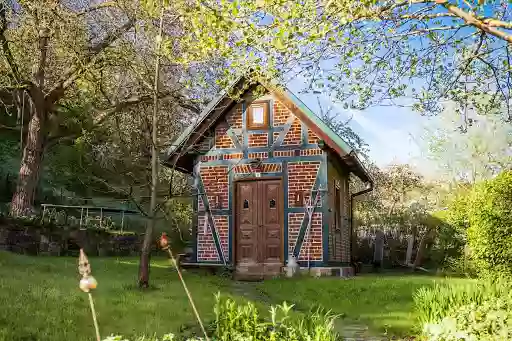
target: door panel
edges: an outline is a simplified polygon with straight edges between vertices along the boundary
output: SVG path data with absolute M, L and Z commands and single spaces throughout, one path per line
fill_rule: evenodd
M 281 222 L 282 206 L 283 200 L 281 190 L 281 182 L 278 180 L 269 180 L 259 182 L 259 192 L 261 197 L 262 209 L 260 216 L 261 234 L 262 239 L 260 243 L 261 247 L 260 259 L 264 263 L 280 263 L 281 261 L 282 237 Z
M 236 239 L 236 255 L 237 269 L 242 269 L 246 273 L 251 275 L 262 276 L 266 274 L 277 274 L 281 271 L 283 242 L 282 235 L 283 194 L 280 180 L 260 180 L 252 181 L 237 182 L 236 212 L 237 216 Z
M 239 182 L 237 185 L 238 198 L 237 203 L 238 227 L 237 232 L 237 247 L 236 254 L 237 262 L 252 263 L 258 263 L 258 258 L 257 248 L 258 242 L 258 210 L 257 208 L 259 204 L 258 199 L 258 192 L 257 183 L 251 182 Z

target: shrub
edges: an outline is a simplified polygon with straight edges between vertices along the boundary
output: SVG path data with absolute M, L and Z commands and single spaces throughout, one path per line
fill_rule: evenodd
M 471 195 L 470 200 L 468 218 L 469 216 L 469 225 L 467 237 L 469 246 L 471 250 L 471 256 L 479 270 L 483 275 L 494 274 L 512 274 L 512 233 L 512 211 L 510 206 L 512 202 L 512 171 L 505 171 L 493 179 L 481 183 L 474 188 Z
M 421 288 L 414 295 L 414 301 L 419 322 L 424 336 L 429 340 L 443 341 L 460 340 L 509 340 L 512 332 L 512 284 L 505 276 L 492 281 L 478 282 L 468 284 L 436 285 L 431 288 Z
M 423 333 L 426 338 L 430 341 L 451 341 L 464 340 L 493 341 L 512 340 L 512 305 L 510 300 L 492 298 L 478 304 L 473 303 L 461 306 L 456 310 L 436 324 L 426 324 Z

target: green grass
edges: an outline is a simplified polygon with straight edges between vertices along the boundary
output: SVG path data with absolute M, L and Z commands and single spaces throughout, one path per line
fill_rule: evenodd
M 78 285 L 77 259 L 67 258 L 41 257 L 37 258 L 17 255 L 0 252 L 0 341 L 27 340 L 76 341 L 93 339 L 94 333 L 87 295 L 79 290 Z M 157 333 L 161 335 L 166 332 L 177 331 L 182 324 L 194 322 L 193 314 L 177 275 L 166 264 L 166 259 L 155 260 L 151 270 L 151 282 L 154 287 L 146 292 L 139 291 L 135 286 L 138 267 L 135 259 L 124 260 L 90 258 L 93 273 L 99 284 L 94 296 L 101 334 L 107 336 L 113 333 L 118 333 L 126 336 Z M 213 317 L 214 294 L 219 291 L 227 294 L 225 283 L 219 277 L 187 274 L 187 284 L 194 295 L 194 299 L 198 309 L 205 319 Z
M 319 305 L 340 315 L 342 319 L 339 325 L 348 324 L 360 324 L 368 326 L 373 331 L 390 335 L 404 337 L 412 334 L 415 330 L 415 317 L 412 294 L 419 288 L 432 286 L 436 282 L 447 282 L 466 281 L 465 279 L 443 278 L 431 276 L 407 274 L 398 275 L 373 274 L 359 276 L 349 280 L 342 280 L 335 278 L 299 278 L 291 280 L 272 280 L 263 282 L 258 285 L 259 290 L 272 299 L 294 303 L 299 310 L 306 311 L 315 306 Z
M 78 287 L 77 259 L 60 257 L 30 257 L 0 252 L 0 341 L 29 341 L 36 340 L 71 341 L 92 340 L 94 336 L 92 321 L 86 294 L 82 293 Z M 342 316 L 341 325 L 355 323 L 367 325 L 375 332 L 388 330 L 390 335 L 410 335 L 414 322 L 412 293 L 419 287 L 432 285 L 437 278 L 433 277 L 406 275 L 402 276 L 367 275 L 348 280 L 342 280 L 334 278 L 310 278 L 270 280 L 246 287 L 254 291 L 248 295 L 260 310 L 268 310 L 268 303 L 279 304 L 285 301 L 292 303 L 302 312 L 318 304 Z M 144 334 L 149 335 L 178 331 L 183 324 L 194 325 L 195 321 L 185 293 L 176 273 L 170 269 L 166 259 L 156 259 L 152 260 L 151 277 L 152 290 L 140 292 L 135 286 L 138 267 L 137 259 L 90 258 L 93 274 L 100 284 L 94 294 L 101 335 L 106 336 L 113 334 L 122 334 L 127 337 Z M 214 294 L 218 291 L 239 301 L 246 300 L 234 293 L 232 283 L 226 279 L 210 275 L 185 272 L 185 278 L 203 320 L 213 319 Z M 259 295 L 268 299 L 258 299 Z M 449 281 L 464 281 L 454 279 Z

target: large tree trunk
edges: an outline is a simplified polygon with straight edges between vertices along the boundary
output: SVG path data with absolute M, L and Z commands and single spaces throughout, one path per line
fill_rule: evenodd
M 12 198 L 10 212 L 12 216 L 23 216 L 33 214 L 33 205 L 37 187 L 38 187 L 45 146 L 44 119 L 44 113 L 34 113 L 29 123 L 26 142 L 23 151 L 16 189 Z

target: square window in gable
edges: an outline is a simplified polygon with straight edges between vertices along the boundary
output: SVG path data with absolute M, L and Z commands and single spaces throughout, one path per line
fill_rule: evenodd
M 255 102 L 250 105 L 247 112 L 247 129 L 268 129 L 269 125 L 269 102 L 265 101 L 266 102 Z

